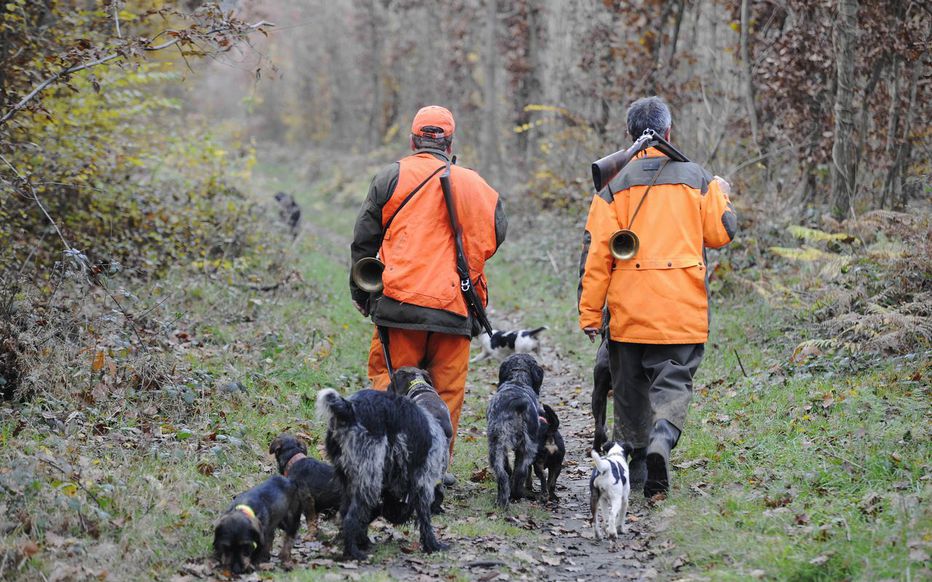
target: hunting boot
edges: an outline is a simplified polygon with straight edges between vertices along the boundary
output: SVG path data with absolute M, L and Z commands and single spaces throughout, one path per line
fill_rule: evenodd
M 631 490 L 641 489 L 645 484 L 647 476 L 646 453 L 646 448 L 636 448 L 631 451 L 629 463 L 630 483 Z
M 670 478 L 670 469 L 669 458 L 671 450 L 675 447 L 680 435 L 680 430 L 666 420 L 661 419 L 655 422 L 650 435 L 650 440 L 646 453 L 646 481 L 644 485 L 644 495 L 649 498 L 658 493 L 665 493 L 669 490 Z M 632 469 L 632 482 L 634 478 Z

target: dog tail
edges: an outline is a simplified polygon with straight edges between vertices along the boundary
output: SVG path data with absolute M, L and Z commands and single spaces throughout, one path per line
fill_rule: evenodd
M 334 418 L 342 422 L 351 422 L 354 417 L 352 405 L 349 401 L 345 399 L 335 390 L 329 388 L 320 391 L 317 396 L 316 407 L 317 417 L 322 421 Z
M 593 461 L 593 464 L 597 470 L 601 473 L 608 471 L 611 467 L 609 461 L 604 459 L 594 450 L 590 451 L 590 455 Z
M 526 332 L 528 336 L 533 337 L 537 335 L 539 333 L 543 331 L 548 329 L 548 327 L 546 326 L 542 326 L 531 330 L 529 330 Z

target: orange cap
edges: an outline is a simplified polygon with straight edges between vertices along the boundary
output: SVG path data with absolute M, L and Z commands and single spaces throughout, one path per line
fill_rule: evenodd
M 452 114 L 448 109 L 438 106 L 428 106 L 420 109 L 415 116 L 413 121 L 411 130 L 412 134 L 423 137 L 437 138 L 450 137 L 453 135 L 455 128 L 455 122 Z M 423 131 L 424 128 L 430 126 L 442 129 L 441 133 L 427 131 Z

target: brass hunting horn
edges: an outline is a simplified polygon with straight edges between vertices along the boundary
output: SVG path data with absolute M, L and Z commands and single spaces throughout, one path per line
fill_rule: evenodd
M 653 180 L 641 198 L 627 227 L 616 231 L 609 240 L 609 246 L 612 256 L 618 260 L 627 260 L 632 258 L 637 254 L 640 244 L 638 236 L 631 228 L 639 210 L 647 195 L 659 176 L 667 162 L 671 160 L 683 162 L 689 162 L 688 158 L 678 150 L 658 133 L 651 129 L 647 129 L 629 148 L 611 154 L 593 163 L 591 167 L 594 186 L 598 192 L 608 186 L 611 181 L 622 169 L 632 159 L 639 153 L 649 147 L 654 147 L 667 156 L 667 157 L 654 176 Z
M 364 257 L 356 262 L 353 266 L 351 272 L 351 276 L 356 285 L 364 291 L 371 293 L 377 293 L 383 290 L 382 275 L 385 267 L 384 263 L 375 257 Z

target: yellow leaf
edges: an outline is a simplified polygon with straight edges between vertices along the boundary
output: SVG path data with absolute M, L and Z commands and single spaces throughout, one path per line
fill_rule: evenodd
M 92 371 L 95 372 L 101 371 L 104 366 L 105 362 L 105 354 L 101 351 L 97 351 L 92 362 Z

